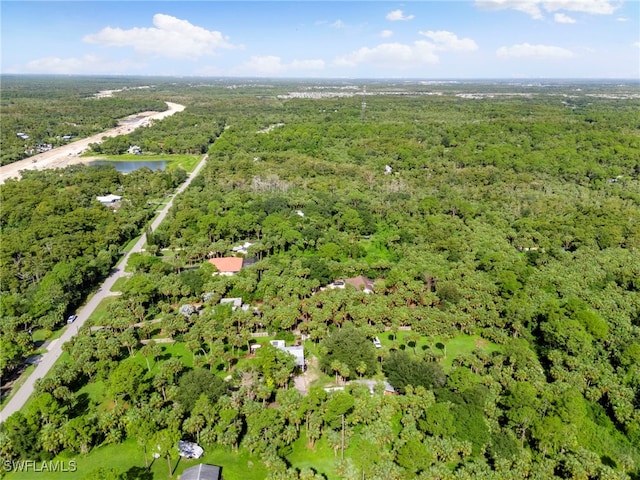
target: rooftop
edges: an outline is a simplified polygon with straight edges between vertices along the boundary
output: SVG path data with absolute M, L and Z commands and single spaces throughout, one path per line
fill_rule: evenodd
M 219 272 L 224 273 L 234 273 L 240 271 L 243 265 L 243 259 L 239 257 L 223 257 L 219 258 L 212 258 L 208 261 L 217 268 Z
M 192 467 L 184 470 L 180 476 L 180 480 L 221 480 L 221 467 L 213 465 L 203 464 L 202 463 Z

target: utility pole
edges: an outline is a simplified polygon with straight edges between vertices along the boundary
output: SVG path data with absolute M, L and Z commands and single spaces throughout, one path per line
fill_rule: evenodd
M 344 456 L 345 436 L 345 418 L 343 413 L 342 416 L 342 423 L 341 442 L 341 460 L 344 460 Z

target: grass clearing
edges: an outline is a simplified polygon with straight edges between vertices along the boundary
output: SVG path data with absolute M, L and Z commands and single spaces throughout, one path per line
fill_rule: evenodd
M 446 373 L 451 369 L 453 361 L 459 356 L 470 354 L 477 348 L 486 352 L 501 351 L 500 346 L 485 339 L 478 335 L 474 335 L 460 334 L 450 339 L 446 339 L 438 337 L 432 337 L 420 336 L 414 345 L 411 331 L 398 331 L 396 337 L 395 341 L 393 333 L 388 330 L 378 336 L 384 349 L 390 350 L 394 345 L 400 350 L 408 352 L 406 353 L 421 355 L 429 351 L 439 358 L 440 363 Z
M 166 360 L 169 358 L 179 358 L 182 362 L 187 368 L 193 368 L 193 357 L 192 353 L 188 350 L 185 343 L 175 343 L 171 344 L 159 344 L 162 350 L 161 359 Z
M 110 314 L 108 311 L 108 306 L 116 300 L 116 297 L 105 297 L 100 303 L 92 313 L 85 324 L 85 325 L 90 326 L 98 326 L 103 325 L 105 321 L 109 318 Z
M 294 467 L 300 469 L 308 467 L 313 469 L 318 473 L 325 475 L 328 480 L 338 480 L 339 478 L 335 470 L 336 460 L 333 449 L 329 445 L 325 438 L 321 437 L 315 444 L 313 448 L 308 448 L 305 430 L 302 427 L 299 439 L 294 442 L 291 446 L 291 452 L 285 457 Z M 345 455 L 349 452 L 347 448 Z
M 112 292 L 121 292 L 124 286 L 128 280 L 130 278 L 126 277 L 119 277 L 114 283 L 110 290 Z
M 184 343 L 177 342 L 175 343 L 158 343 L 161 352 L 154 362 L 153 358 L 149 357 L 150 374 L 155 375 L 158 371 L 158 364 L 171 358 L 179 358 L 186 368 L 193 368 L 193 356 Z M 133 357 L 133 361 L 143 367 L 146 373 L 148 371 L 147 362 L 147 358 L 138 351 Z
M 89 400 L 98 404 L 103 403 L 107 398 L 106 389 L 107 387 L 103 381 L 91 381 L 83 386 L 76 394 L 78 396 L 86 394 Z
M 446 357 L 441 360 L 441 364 L 446 372 L 451 369 L 453 361 L 460 356 L 470 354 L 477 349 L 487 352 L 500 351 L 501 347 L 477 335 L 460 335 L 448 340 L 439 342 L 445 345 Z
M 145 462 L 143 450 L 135 440 L 130 439 L 120 444 L 112 444 L 97 448 L 86 455 L 75 455 L 64 452 L 57 456 L 53 461 L 60 461 L 60 465 L 71 471 L 72 460 L 75 465 L 75 471 L 60 472 L 34 471 L 33 465 L 29 471 L 20 472 L 16 471 L 8 473 L 4 479 L 9 480 L 57 480 L 63 478 L 72 480 L 89 478 L 91 473 L 99 469 L 114 469 L 118 472 L 127 472 L 127 478 L 151 478 L 158 479 L 169 478 L 168 464 L 165 456 L 152 461 L 149 477 L 144 475 Z M 199 459 L 186 460 L 179 457 L 176 452 L 172 457 L 173 478 L 177 478 L 186 469 L 201 463 L 206 463 L 221 466 L 225 480 L 260 480 L 266 478 L 268 472 L 260 459 L 250 456 L 247 451 L 240 450 L 237 454 L 229 450 L 219 448 L 210 450 L 205 447 L 205 454 Z M 37 466 L 41 469 L 42 465 L 39 461 Z

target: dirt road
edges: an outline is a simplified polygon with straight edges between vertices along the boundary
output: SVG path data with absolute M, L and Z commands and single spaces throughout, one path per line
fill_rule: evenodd
M 10 178 L 19 178 L 21 170 L 56 168 L 63 168 L 67 166 L 88 161 L 89 159 L 79 157 L 81 153 L 88 149 L 89 143 L 99 143 L 103 137 L 113 137 L 126 134 L 142 126 L 146 125 L 152 120 L 158 120 L 182 111 L 186 108 L 182 105 L 170 102 L 165 102 L 168 106 L 168 110 L 161 112 L 145 112 L 133 115 L 121 120 L 119 126 L 110 130 L 71 143 L 8 165 L 0 167 L 0 185 Z

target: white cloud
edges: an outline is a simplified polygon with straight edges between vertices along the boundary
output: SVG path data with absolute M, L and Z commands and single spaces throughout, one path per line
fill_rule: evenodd
M 318 59 L 312 59 L 310 60 L 294 60 L 289 64 L 284 66 L 287 70 L 320 70 L 324 69 L 325 65 L 324 60 Z
M 419 31 L 418 33 L 429 38 L 435 42 L 435 49 L 443 51 L 456 51 L 460 52 L 469 51 L 474 51 L 478 49 L 478 46 L 474 40 L 467 38 L 459 39 L 455 33 L 445 31 Z
M 373 48 L 365 47 L 344 56 L 337 57 L 334 62 L 335 65 L 341 67 L 354 67 L 360 64 L 368 64 L 385 68 L 399 68 L 414 67 L 418 65 L 433 64 L 438 63 L 439 59 L 434 52 L 434 44 L 426 41 L 417 41 L 412 44 L 390 43 L 380 44 Z
M 575 55 L 571 51 L 560 47 L 547 45 L 532 45 L 527 43 L 511 45 L 510 47 L 502 47 L 497 50 L 496 55 L 503 58 L 527 58 L 550 59 L 564 59 L 573 57 Z
M 477 7 L 490 10 L 497 10 L 512 9 L 529 14 L 532 18 L 537 19 L 543 18 L 542 10 L 552 13 L 561 10 L 591 14 L 612 14 L 619 8 L 621 2 L 612 3 L 612 0 L 474 0 Z
M 336 57 L 333 63 L 339 67 L 353 67 L 363 63 L 384 68 L 404 68 L 413 67 L 418 65 L 435 64 L 440 60 L 437 52 L 468 52 L 477 50 L 478 46 L 472 39 L 466 38 L 459 39 L 456 34 L 446 31 L 420 31 L 419 34 L 428 38 L 432 41 L 420 40 L 416 41 L 411 44 L 405 44 L 396 42 L 380 44 L 374 47 L 363 47 L 346 55 Z M 391 36 L 392 32 L 388 30 L 381 32 L 381 36 Z
M 234 74 L 254 76 L 263 76 L 289 74 L 316 72 L 325 69 L 325 62 L 322 60 L 294 60 L 290 63 L 283 63 L 281 58 L 277 56 L 252 56 L 249 61 L 234 70 Z
M 554 21 L 558 23 L 568 24 L 572 24 L 576 23 L 576 20 L 569 16 L 565 14 L 561 13 L 557 13 L 555 14 L 554 15 Z
M 164 14 L 155 14 L 153 18 L 154 27 L 137 27 L 127 30 L 118 28 L 106 27 L 97 33 L 85 36 L 83 40 L 88 43 L 99 44 L 112 47 L 131 47 L 140 54 L 155 55 L 175 59 L 196 59 L 204 56 L 216 54 L 218 49 L 236 48 L 218 31 L 211 31 L 192 24 L 188 21 Z
M 393 35 L 393 31 L 389 30 L 384 30 L 380 32 L 380 37 L 384 38 L 388 38 L 392 36 Z
M 620 22 L 628 22 L 629 20 L 628 18 L 624 17 L 617 17 L 616 20 Z
M 543 16 L 539 7 L 540 0 L 476 0 L 475 3 L 477 7 L 489 10 L 497 10 L 512 9 L 526 13 L 535 19 L 541 19 Z
M 108 73 L 117 74 L 129 72 L 133 69 L 139 69 L 145 66 L 138 62 L 125 61 L 115 62 L 96 55 L 89 54 L 81 57 L 71 57 L 67 58 L 53 57 L 46 57 L 33 60 L 24 65 L 10 69 L 7 73 L 33 73 L 56 74 L 87 74 Z
M 636 42 L 634 42 L 633 45 L 635 47 L 640 48 L 640 41 Z
M 386 15 L 386 19 L 390 21 L 407 21 L 411 20 L 416 17 L 413 15 L 405 15 L 402 10 L 398 9 L 390 12 Z
M 621 2 L 616 2 L 619 4 L 614 6 L 611 0 L 545 0 L 541 2 L 546 10 L 549 12 L 554 12 L 558 10 L 562 10 L 592 14 L 612 14 L 620 6 Z
M 338 19 L 330 25 L 333 28 L 340 29 L 338 28 L 343 28 L 346 26 L 344 22 L 342 20 Z

